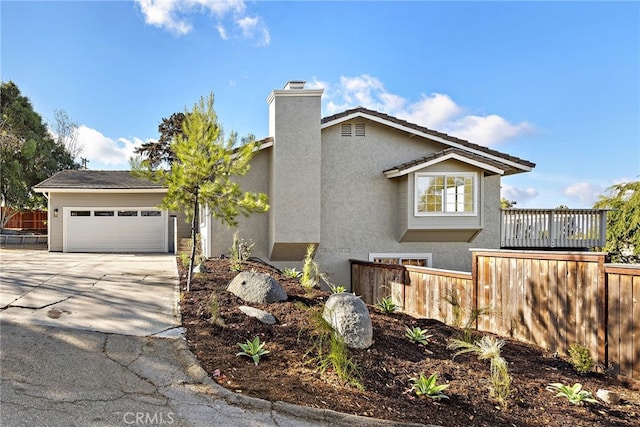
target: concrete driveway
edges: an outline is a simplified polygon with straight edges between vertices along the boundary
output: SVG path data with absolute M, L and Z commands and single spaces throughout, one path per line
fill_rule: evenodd
M 41 250 L 3 249 L 0 253 L 1 268 L 0 285 L 0 312 L 3 320 L 34 325 L 62 327 L 137 336 L 148 336 L 166 333 L 181 324 L 177 309 L 178 293 L 178 277 L 175 256 L 168 254 L 85 254 L 53 253 Z
M 386 427 L 400 424 L 278 402 L 268 402 L 228 391 L 213 381 L 200 366 L 181 333 L 176 307 L 178 294 L 175 258 L 170 255 L 67 254 L 18 249 L 0 249 L 0 426 L 113 426 L 152 425 L 256 427 L 348 426 L 353 427 L 376 426 Z

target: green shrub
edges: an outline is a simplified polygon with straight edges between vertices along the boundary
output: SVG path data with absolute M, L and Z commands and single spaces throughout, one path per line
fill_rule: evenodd
M 346 292 L 346 287 L 337 285 L 331 284 L 329 286 L 332 293 L 342 293 Z
M 293 279 L 297 279 L 301 277 L 301 272 L 298 271 L 294 268 L 284 268 L 282 272 L 283 276 L 287 278 Z
M 405 333 L 405 337 L 411 341 L 417 343 L 425 345 L 429 344 L 428 343 L 428 339 L 433 335 L 427 335 L 428 330 L 417 327 L 410 328 L 406 326 Z
M 449 398 L 446 394 L 442 393 L 443 390 L 449 387 L 449 384 L 437 385 L 437 374 L 435 373 L 428 378 L 427 379 L 422 372 L 418 378 L 411 378 L 410 380 L 413 384 L 410 390 L 415 392 L 419 396 L 429 397 L 434 400 L 449 399 Z
M 560 383 L 552 383 L 547 386 L 547 390 L 552 391 L 557 391 L 556 397 L 564 397 L 568 399 L 570 403 L 581 406 L 584 402 L 593 403 L 598 403 L 596 399 L 593 398 L 592 394 L 588 391 L 582 390 L 582 386 L 579 382 L 570 387 L 564 385 Z
M 399 307 L 394 303 L 393 302 L 391 297 L 386 297 L 376 301 L 375 305 L 381 312 L 385 314 L 389 314 L 393 313 L 398 310 Z
M 243 351 L 236 354 L 236 356 L 246 356 L 252 358 L 256 366 L 258 365 L 261 357 L 269 353 L 269 351 L 264 349 L 265 343 L 260 343 L 260 340 L 258 336 L 256 336 L 253 341 L 247 340 L 245 344 L 241 343 L 237 344 Z
M 590 371 L 593 367 L 593 360 L 591 356 L 590 352 L 588 348 L 578 343 L 573 343 L 568 350 L 570 358 L 570 362 L 576 371 L 580 374 L 584 374 Z

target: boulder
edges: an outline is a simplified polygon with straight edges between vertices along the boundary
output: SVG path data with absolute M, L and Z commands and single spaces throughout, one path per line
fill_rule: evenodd
M 255 303 L 271 303 L 288 300 L 286 292 L 277 281 L 267 274 L 254 272 L 241 272 L 229 283 L 227 290 L 245 301 Z
M 355 295 L 350 293 L 337 293 L 330 296 L 325 304 L 323 315 L 323 319 L 329 323 L 339 336 L 343 338 L 347 346 L 351 348 L 364 349 L 372 345 L 373 341 L 373 333 L 370 315 L 367 307 L 363 301 Z
M 239 306 L 239 310 L 246 314 L 246 315 L 257 319 L 263 323 L 270 325 L 276 324 L 276 319 L 272 314 L 262 310 L 253 307 L 245 306 Z

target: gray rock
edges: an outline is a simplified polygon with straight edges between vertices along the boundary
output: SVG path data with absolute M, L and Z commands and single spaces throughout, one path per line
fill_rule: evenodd
M 253 307 L 245 306 L 240 306 L 239 309 L 244 313 L 249 316 L 257 319 L 263 323 L 270 325 L 276 324 L 276 319 L 272 314 L 262 310 Z
M 193 270 L 193 273 L 205 273 L 208 271 L 204 263 L 199 263 L 201 264 L 196 265 Z
M 370 315 L 367 307 L 361 299 L 355 295 L 350 293 L 337 293 L 330 296 L 325 304 L 323 313 L 323 317 L 344 340 L 346 345 L 351 348 L 365 349 L 372 345 L 373 341 L 373 333 Z
M 620 400 L 620 396 L 616 393 L 615 392 L 603 389 L 599 389 L 596 393 L 597 397 L 605 402 L 613 405 L 618 404 Z
M 287 300 L 287 294 L 277 281 L 270 276 L 266 274 L 254 272 L 241 272 L 231 281 L 227 288 L 228 291 L 248 302 L 257 303 L 272 303 Z

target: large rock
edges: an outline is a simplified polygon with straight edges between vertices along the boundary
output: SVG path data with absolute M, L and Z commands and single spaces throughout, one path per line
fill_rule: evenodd
M 254 272 L 240 272 L 228 285 L 227 290 L 241 298 L 245 301 L 255 303 L 272 303 L 287 300 L 287 294 L 277 281 L 270 276 L 266 274 Z
M 330 296 L 325 304 L 323 313 L 323 317 L 344 340 L 346 345 L 351 348 L 365 349 L 372 345 L 373 341 L 373 333 L 371 321 L 368 309 L 362 300 L 354 294 L 348 293 L 337 293 Z
M 272 314 L 262 310 L 256 308 L 242 305 L 238 307 L 240 311 L 246 314 L 246 315 L 257 319 L 263 323 L 270 325 L 274 325 L 277 322 L 275 318 Z

